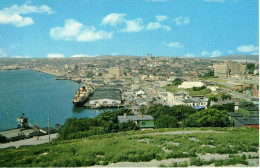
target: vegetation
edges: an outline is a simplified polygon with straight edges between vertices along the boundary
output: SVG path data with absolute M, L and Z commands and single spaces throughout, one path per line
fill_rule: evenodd
M 105 112 L 100 114 L 98 117 L 92 118 L 83 118 L 79 119 L 75 118 L 70 118 L 66 120 L 66 121 L 59 132 L 59 138 L 64 140 L 69 139 L 76 139 L 90 136 L 95 135 L 100 135 L 108 133 L 118 132 L 121 131 L 136 130 L 139 128 L 134 123 L 130 121 L 126 123 L 119 123 L 118 120 L 117 116 L 119 115 L 123 115 L 125 112 L 127 115 L 131 115 L 130 110 L 126 109 L 121 109 L 119 110 L 114 112 L 110 111 Z
M 218 105 L 214 105 L 210 108 L 214 108 L 218 110 L 224 110 L 228 112 L 234 112 L 234 105 L 235 107 L 234 103 L 226 103 L 228 104 Z
M 203 95 L 207 95 L 211 93 L 211 90 L 206 88 L 207 87 L 203 86 L 201 87 L 194 87 L 190 89 L 186 89 L 186 91 L 188 91 L 190 96 Z
M 170 84 L 161 88 L 167 89 L 165 90 L 172 93 L 177 93 L 178 91 L 178 87 L 174 85 Z
M 203 86 L 199 87 L 193 87 L 192 90 L 195 91 L 199 91 L 207 88 L 205 87 L 207 86 Z
M 181 85 L 183 81 L 182 80 L 181 78 L 178 78 L 174 79 L 175 80 L 171 83 L 175 86 Z
M 193 130 L 222 131 L 216 133 L 212 132 L 204 133 L 180 134 L 166 134 L 152 135 L 148 133 L 158 132 L 183 131 L 183 129 L 168 129 L 158 129 L 150 131 L 132 131 L 116 133 L 111 133 L 103 135 L 96 135 L 81 139 L 61 140 L 55 140 L 51 142 L 51 146 L 45 144 L 34 146 L 22 146 L 17 149 L 14 147 L 0 150 L 0 167 L 74 167 L 98 165 L 106 165 L 112 163 L 123 162 L 127 161 L 131 162 L 150 161 L 154 159 L 161 160 L 172 158 L 190 158 L 190 164 L 189 166 L 201 164 L 208 164 L 206 161 L 199 159 L 199 155 L 203 155 L 207 153 L 214 154 L 229 154 L 229 158 L 224 160 L 212 160 L 209 162 L 214 162 L 216 166 L 242 164 L 247 165 L 246 156 L 237 156 L 243 152 L 251 152 L 250 158 L 253 157 L 252 153 L 258 152 L 259 140 L 259 131 L 248 128 L 185 128 L 185 130 Z M 171 166 L 183 166 L 187 167 L 188 162 L 181 163 L 172 163 Z M 204 146 L 202 145 L 212 145 L 213 147 Z M 258 155 L 255 153 L 254 157 Z
M 8 142 L 8 139 L 4 136 L 0 134 L 0 143 L 3 143 Z
M 220 111 L 216 109 L 212 108 L 213 109 L 202 110 L 188 116 L 187 120 L 185 122 L 186 126 L 193 127 L 224 127 L 229 125 L 229 121 L 226 111 Z

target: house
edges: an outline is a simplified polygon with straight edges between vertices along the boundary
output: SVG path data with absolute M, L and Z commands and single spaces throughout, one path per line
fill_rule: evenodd
M 92 105 L 99 105 L 97 104 L 104 105 L 110 105 L 121 104 L 122 101 L 121 92 L 119 89 L 98 89 L 97 91 L 96 89 L 93 95 L 90 99 L 90 102 L 88 102 Z
M 149 129 L 153 129 L 154 127 L 154 118 L 152 116 L 148 115 L 141 115 L 143 114 L 137 115 L 128 115 L 124 114 L 123 116 L 118 116 L 118 120 L 120 123 L 124 123 L 130 120 L 134 122 L 140 129 L 144 130 Z
M 213 92 L 216 92 L 218 88 L 217 86 L 207 86 L 207 89 L 209 89 Z
M 137 96 L 146 97 L 146 93 L 142 90 L 138 90 L 140 91 L 135 92 L 136 97 Z
M 194 108 L 197 106 L 201 106 L 205 108 L 206 110 L 207 108 L 208 100 L 206 99 L 192 98 L 188 98 L 190 99 L 185 99 L 181 100 L 181 104 L 184 105 L 190 106 Z
M 259 127 L 259 118 L 258 116 L 254 117 L 255 116 L 246 117 L 245 115 L 242 117 L 234 117 L 234 126 L 237 127 L 250 127 L 254 129 L 257 129 L 258 131 Z
M 188 99 L 188 95 L 190 95 L 186 92 L 182 92 L 174 93 L 167 92 L 167 101 L 169 105 L 174 105 L 176 104 L 176 100 L 179 100 Z
M 135 99 L 136 104 L 140 106 L 144 105 L 145 107 L 147 105 L 146 98 L 144 98 L 140 97 L 140 98 Z

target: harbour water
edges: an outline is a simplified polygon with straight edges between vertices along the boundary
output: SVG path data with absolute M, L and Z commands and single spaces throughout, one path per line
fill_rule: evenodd
M 15 128 L 17 125 L 16 118 L 23 113 L 27 116 L 30 124 L 35 126 L 36 122 L 39 127 L 46 127 L 48 123 L 48 116 L 50 116 L 51 126 L 53 126 L 56 124 L 63 124 L 69 118 L 74 117 L 79 118 L 88 117 L 92 118 L 105 111 L 112 110 L 116 109 L 95 109 L 75 108 L 71 101 L 74 95 L 75 91 L 79 88 L 79 84 L 75 82 L 66 80 L 57 80 L 54 76 L 40 72 L 36 72 L 32 70 L 19 70 L 15 71 L 0 71 L 0 130 Z

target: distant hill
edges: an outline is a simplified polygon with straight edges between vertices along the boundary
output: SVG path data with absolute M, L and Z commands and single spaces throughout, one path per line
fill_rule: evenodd
M 226 56 L 223 56 L 211 58 L 209 59 L 222 60 L 252 60 L 259 61 L 259 55 L 230 55 Z

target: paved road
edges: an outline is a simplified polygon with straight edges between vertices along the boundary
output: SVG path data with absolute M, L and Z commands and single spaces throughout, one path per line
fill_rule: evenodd
M 228 93 L 228 94 L 232 94 L 231 95 L 235 97 L 233 98 L 238 98 L 248 100 L 246 101 L 251 101 L 251 97 L 252 98 L 254 97 L 250 96 L 239 93 L 238 92 L 223 88 L 220 87 L 220 89 Z
M 18 141 L 8 143 L 0 144 L 0 149 L 11 147 L 13 146 L 17 148 L 20 146 L 25 145 L 37 145 L 41 144 L 48 143 L 48 138 L 49 136 L 47 135 L 43 136 L 40 136 L 38 141 L 36 138 L 32 138 Z M 50 140 L 56 139 L 58 134 L 56 133 L 57 134 L 52 134 L 50 135 Z

